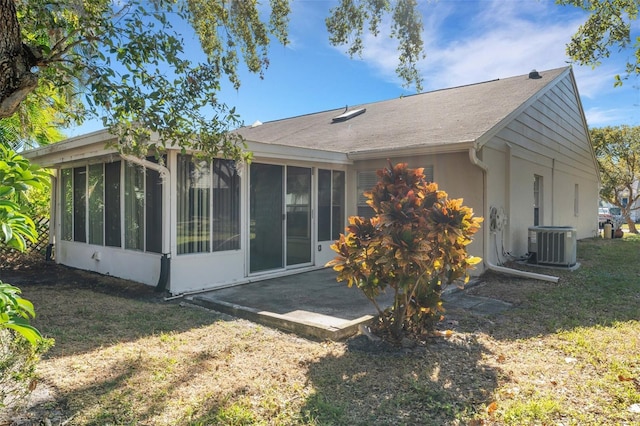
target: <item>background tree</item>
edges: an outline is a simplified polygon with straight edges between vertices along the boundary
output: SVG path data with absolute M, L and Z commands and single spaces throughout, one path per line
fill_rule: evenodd
M 589 16 L 584 24 L 580 26 L 578 30 L 567 45 L 567 54 L 572 60 L 580 65 L 599 66 L 602 60 L 609 57 L 612 51 L 617 51 L 631 47 L 634 51 L 634 55 L 629 56 L 626 66 L 626 76 L 615 75 L 615 85 L 621 85 L 623 80 L 631 75 L 640 74 L 640 44 L 635 40 L 631 40 L 631 29 L 633 22 L 637 20 L 640 4 L 639 0 L 556 0 L 558 4 L 576 6 L 589 12 Z
M 599 167 L 601 180 L 600 198 L 620 208 L 631 233 L 638 233 L 634 222 L 631 218 L 631 213 L 640 210 L 640 194 L 638 190 L 640 182 L 640 126 L 619 126 L 615 127 L 594 128 L 590 130 L 591 137 Z M 627 200 L 625 205 L 623 199 Z
M 0 144 L 17 152 L 57 142 L 64 139 L 65 135 L 60 129 L 66 125 L 64 117 L 60 112 L 74 107 L 61 98 L 60 100 L 54 91 L 47 90 L 45 86 L 40 86 L 21 103 L 15 113 L 9 117 L 0 120 Z
M 45 87 L 40 86 L 25 99 L 11 117 L 0 120 L 0 144 L 4 149 L 2 156 L 4 161 L 17 155 L 15 152 L 50 144 L 62 140 L 66 136 L 58 129 L 64 123 L 59 110 L 74 107 L 63 99 L 59 98 Z M 35 220 L 49 216 L 50 185 L 28 185 L 27 191 L 17 191 L 12 194 L 13 200 L 19 206 L 20 212 Z M 20 164 L 26 167 L 31 167 L 25 158 L 20 157 Z
M 338 272 L 338 281 L 347 281 L 348 285 L 358 287 L 377 308 L 382 327 L 390 332 L 393 339 L 400 341 L 406 333 L 416 336 L 432 331 L 442 312 L 441 292 L 445 285 L 457 280 L 463 285 L 468 279 L 468 270 L 481 259 L 469 256 L 466 249 L 473 235 L 479 230 L 482 219 L 474 217 L 471 209 L 462 205 L 462 199 L 449 199 L 444 191 L 438 190 L 437 183 L 427 183 L 422 169 L 409 169 L 406 164 L 390 165 L 386 168 L 378 171 L 379 182 L 366 196 L 375 213 L 374 218 L 350 217 L 346 232 L 330 247 L 339 254 L 328 265 Z M 382 311 L 375 298 L 388 287 L 394 292 L 394 305 L 386 311 Z

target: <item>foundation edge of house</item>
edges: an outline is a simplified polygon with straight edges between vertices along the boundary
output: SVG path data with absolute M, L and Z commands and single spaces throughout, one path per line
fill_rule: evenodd
M 321 317 L 331 318 L 330 317 L 312 313 L 305 318 L 299 312 L 295 317 L 251 308 L 202 296 L 195 295 L 185 298 L 192 304 L 226 314 L 251 321 L 262 325 L 275 328 L 282 331 L 294 333 L 303 337 L 336 341 L 341 341 L 358 334 L 360 326 L 368 324 L 374 317 L 370 315 L 365 315 L 350 321 L 340 321 L 340 324 L 330 324 L 326 322 L 309 320 Z

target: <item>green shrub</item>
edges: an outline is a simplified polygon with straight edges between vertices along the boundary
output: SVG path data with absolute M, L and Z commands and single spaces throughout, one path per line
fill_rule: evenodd
M 33 304 L 20 296 L 21 292 L 19 288 L 0 281 L 0 416 L 4 416 L 20 408 L 20 403 L 26 400 L 26 396 L 33 388 L 35 366 L 41 355 L 53 344 L 53 340 L 43 338 L 39 331 L 30 324 L 30 319 L 36 316 Z M 31 217 L 25 211 L 30 212 L 25 207 L 29 200 L 24 196 L 29 189 L 36 190 L 45 188 L 48 182 L 47 173 L 4 145 L 0 144 L 0 244 L 22 251 L 26 248 L 26 240 L 34 241 L 37 236 L 37 230 Z
M 388 167 L 377 171 L 379 180 L 373 190 L 364 193 L 375 214 L 371 219 L 356 216 L 350 217 L 346 232 L 330 247 L 339 254 L 335 259 L 327 264 L 338 272 L 338 281 L 347 281 L 348 285 L 358 287 L 377 308 L 384 328 L 390 332 L 393 338 L 399 340 L 408 332 L 416 335 L 432 331 L 442 312 L 441 294 L 443 285 L 459 280 L 465 284 L 468 279 L 468 269 L 479 262 L 480 258 L 468 256 L 466 249 L 473 235 L 479 230 L 482 218 L 474 217 L 472 209 L 462 206 L 462 199 L 449 199 L 446 193 L 438 189 L 437 183 L 426 183 L 422 169 L 410 169 L 404 163 L 393 166 L 390 162 Z M 381 310 L 375 298 L 388 287 L 394 290 L 394 305 L 385 311 Z
M 37 345 L 42 338 L 40 332 L 35 328 L 29 324 L 29 320 L 35 316 L 35 311 L 33 305 L 29 300 L 25 299 L 20 296 L 21 290 L 14 286 L 4 283 L 0 280 L 0 329 L 11 329 L 18 333 L 33 345 Z
M 0 244 L 22 251 L 26 248 L 26 240 L 35 241 L 37 237 L 37 231 L 33 220 L 26 214 L 22 213 L 22 206 L 28 202 L 24 195 L 27 191 L 41 189 L 48 185 L 48 174 L 37 166 L 30 163 L 27 159 L 0 143 Z M 0 329 L 9 328 L 19 333 L 35 346 L 42 337 L 40 333 L 28 323 L 30 319 L 35 316 L 34 306 L 30 302 L 20 296 L 20 288 L 0 282 Z
M 0 328 L 0 423 L 11 418 L 17 412 L 23 408 L 27 401 L 27 396 L 37 385 L 35 372 L 36 366 L 42 354 L 46 352 L 53 344 L 53 339 L 40 339 L 37 343 L 33 344 L 20 335 L 6 328 Z

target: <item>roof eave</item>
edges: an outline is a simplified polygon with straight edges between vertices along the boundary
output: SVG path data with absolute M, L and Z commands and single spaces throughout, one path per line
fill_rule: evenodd
M 442 154 L 462 152 L 466 152 L 470 148 L 474 146 L 475 141 L 460 141 L 462 142 L 447 143 L 428 145 L 419 145 L 401 148 L 365 150 L 350 152 L 346 155 L 349 159 L 355 161 L 393 157 L 398 157 L 424 155 Z
M 334 151 L 321 150 L 315 149 L 260 142 L 245 140 L 248 151 L 252 152 L 254 158 L 267 159 L 284 159 L 309 162 L 307 161 L 341 164 L 352 164 L 352 162 L 345 153 Z
M 108 149 L 107 144 L 116 141 L 116 137 L 105 129 L 91 133 L 71 138 L 61 142 L 48 145 L 26 151 L 21 155 L 42 167 L 54 167 L 60 164 L 72 162 L 97 156 L 103 156 L 117 153 L 116 149 L 112 147 Z

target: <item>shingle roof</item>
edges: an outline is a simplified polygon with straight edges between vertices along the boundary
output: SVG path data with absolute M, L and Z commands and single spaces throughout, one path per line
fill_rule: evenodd
M 378 102 L 348 107 L 350 111 L 365 108 L 366 112 L 343 122 L 332 122 L 333 118 L 345 112 L 342 108 L 268 122 L 255 127 L 244 127 L 237 130 L 246 140 L 268 144 L 306 148 L 345 153 L 351 153 L 423 146 L 435 146 L 474 142 L 569 68 L 565 67 L 540 72 L 541 79 L 529 79 L 529 74 L 419 94 Z

